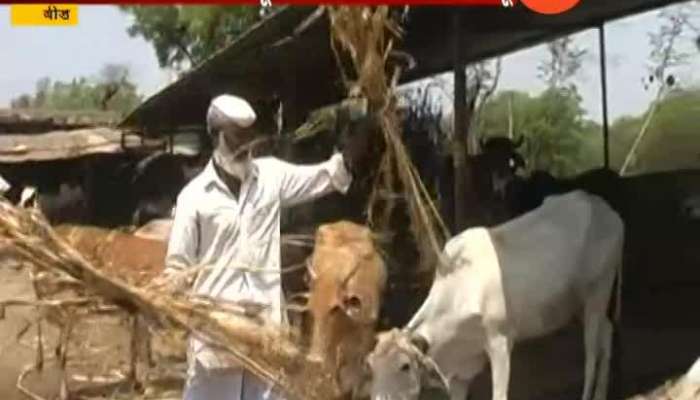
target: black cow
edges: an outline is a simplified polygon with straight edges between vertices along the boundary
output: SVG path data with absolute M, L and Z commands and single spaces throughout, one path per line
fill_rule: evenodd
M 569 192 L 575 190 L 582 190 L 601 197 L 625 219 L 626 212 L 624 186 L 623 181 L 617 173 L 607 168 L 599 168 L 590 170 L 571 178 L 564 179 L 555 177 L 546 171 L 538 170 L 532 172 L 529 177 L 521 177 L 515 173 L 518 168 L 526 166 L 524 160 L 517 150 L 522 143 L 522 139 L 513 144 L 508 138 L 495 138 L 482 144 L 484 160 L 475 160 L 475 167 L 482 169 L 487 172 L 476 173 L 477 193 L 493 193 L 490 199 L 482 198 L 482 202 L 490 200 L 493 204 L 499 204 L 505 209 L 506 219 L 511 219 L 530 211 L 541 205 L 547 196 Z M 492 177 L 485 176 L 488 172 Z
M 34 199 L 36 205 L 44 215 L 50 224 L 55 225 L 64 223 L 79 224 L 86 224 L 90 219 L 91 214 L 85 193 L 80 185 L 74 182 L 67 182 L 61 184 L 57 192 L 37 190 Z
M 601 197 L 623 217 L 625 208 L 624 203 L 625 199 L 621 177 L 615 172 L 606 168 L 597 168 L 568 179 L 559 179 L 544 171 L 535 171 L 527 178 L 518 177 L 509 183 L 507 196 L 508 207 L 514 217 L 522 214 L 539 206 L 547 196 L 569 192 L 575 190 L 582 190 Z
M 481 153 L 467 158 L 468 168 L 472 184 L 466 197 L 470 199 L 468 207 L 470 215 L 470 225 L 483 225 L 490 226 L 504 222 L 510 218 L 510 212 L 506 207 L 508 203 L 508 187 L 517 177 L 517 171 L 525 166 L 524 160 L 517 150 L 523 143 L 522 137 L 514 142 L 505 137 L 492 137 L 480 140 Z M 454 215 L 452 207 L 454 203 L 454 174 L 453 157 L 449 155 L 443 159 L 440 168 L 440 181 L 439 185 L 444 215 L 450 216 Z M 453 219 L 447 217 L 448 221 Z
M 142 226 L 154 219 L 171 217 L 171 212 L 178 194 L 188 180 L 185 174 L 185 158 L 165 152 L 157 152 L 137 162 L 132 179 L 132 190 L 135 207 L 132 217 L 132 223 L 136 226 Z

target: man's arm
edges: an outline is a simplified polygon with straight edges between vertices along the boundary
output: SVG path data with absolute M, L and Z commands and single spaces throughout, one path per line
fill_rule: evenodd
M 291 206 L 316 199 L 335 190 L 345 194 L 348 190 L 353 179 L 365 175 L 362 171 L 367 169 L 368 160 L 371 159 L 371 151 L 372 135 L 376 136 L 376 119 L 368 117 L 352 124 L 349 130 L 353 133 L 344 135 L 342 141 L 342 154 L 336 153 L 326 162 L 314 165 L 299 166 L 280 161 L 280 171 L 282 175 L 281 196 L 282 206 Z
M 183 196 L 179 196 L 177 202 L 173 224 L 170 235 L 165 262 L 165 273 L 169 274 L 182 271 L 187 268 L 195 265 L 198 255 L 199 239 L 198 225 L 196 210 L 193 203 Z
M 276 160 L 276 166 L 281 174 L 280 195 L 281 202 L 283 207 L 288 207 L 313 200 L 335 191 L 347 193 L 353 178 L 345 165 L 342 154 L 336 153 L 328 160 L 322 163 L 310 165 L 296 165 L 280 160 Z

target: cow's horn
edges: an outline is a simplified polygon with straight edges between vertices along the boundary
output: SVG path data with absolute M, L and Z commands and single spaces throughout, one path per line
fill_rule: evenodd
M 522 135 L 520 135 L 516 140 L 514 143 L 515 148 L 520 148 L 520 147 L 524 142 L 524 136 Z
M 428 356 L 423 354 L 419 357 L 419 361 L 425 370 L 426 376 L 429 381 L 436 381 L 441 384 L 448 394 L 450 390 L 450 385 L 448 380 L 433 359 Z

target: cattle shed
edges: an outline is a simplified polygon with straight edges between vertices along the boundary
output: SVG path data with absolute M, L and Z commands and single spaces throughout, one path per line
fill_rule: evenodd
M 162 138 L 146 138 L 115 128 L 118 118 L 110 113 L 24 110 L 1 110 L 0 115 L 0 174 L 13 186 L 7 196 L 13 201 L 18 201 L 23 188 L 30 186 L 36 187 L 49 215 L 58 215 L 59 219 L 67 222 L 110 226 L 126 224 L 129 220 L 129 205 L 132 201 L 129 173 L 137 161 L 150 154 L 167 149 L 168 142 Z
M 627 227 L 629 241 L 625 263 L 622 322 L 614 364 L 620 367 L 611 380 L 614 387 L 626 396 L 640 392 L 686 370 L 700 354 L 700 322 L 688 313 L 688 305 L 696 302 L 700 287 L 700 256 L 695 238 L 700 236 L 700 224 L 681 211 L 681 204 L 700 190 L 700 174 L 697 170 L 625 178 L 620 190 L 635 200 L 630 212 L 632 222 Z M 251 99 L 265 124 L 272 117 L 277 100 L 282 102 L 285 132 L 298 127 L 314 109 L 336 103 L 346 96 L 331 47 L 327 18 L 311 19 L 316 9 L 309 7 L 285 7 L 253 27 L 234 42 L 147 100 L 121 122 L 120 127 L 148 136 L 166 135 L 183 126 L 202 126 L 210 99 L 220 93 L 232 93 Z M 464 88 L 465 65 L 542 43 L 560 36 L 596 27 L 600 33 L 602 92 L 606 164 L 608 160 L 606 96 L 605 22 L 679 2 L 675 0 L 583 0 L 575 9 L 557 16 L 537 15 L 519 5 L 512 9 L 482 7 L 454 8 L 432 6 L 414 7 L 409 13 L 401 49 L 415 57 L 416 67 L 402 75 L 402 83 L 408 83 L 441 72 L 454 71 L 456 88 Z M 583 355 L 580 323 L 557 334 L 515 347 L 510 395 L 513 400 L 543 400 L 579 398 L 583 374 Z M 357 211 L 355 200 L 333 195 L 325 200 L 295 210 L 283 217 L 283 229 L 300 229 L 339 219 Z M 398 300 L 388 298 L 400 321 L 405 321 L 422 301 L 406 293 Z M 329 148 L 328 144 L 308 144 L 297 152 L 296 160 L 313 161 Z M 472 399 L 489 399 L 489 373 L 478 376 Z M 460 122 L 464 104 L 456 103 L 455 119 Z M 455 132 L 467 132 L 457 122 Z

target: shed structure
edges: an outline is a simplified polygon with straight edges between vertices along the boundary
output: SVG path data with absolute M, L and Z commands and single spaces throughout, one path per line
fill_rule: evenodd
M 254 26 L 237 40 L 147 100 L 123 120 L 120 126 L 147 135 L 159 136 L 185 126 L 203 125 L 210 98 L 222 93 L 236 94 L 251 100 L 267 118 L 267 102 L 275 97 L 283 103 L 285 131 L 299 126 L 311 110 L 338 102 L 346 95 L 330 45 L 328 21 L 325 17 L 311 20 L 315 7 L 286 7 Z M 631 264 L 626 266 L 626 278 L 635 293 L 624 312 L 621 336 L 624 346 L 621 362 L 622 374 L 612 379 L 628 394 L 637 393 L 658 383 L 671 373 L 685 371 L 700 352 L 697 336 L 700 332 L 700 322 L 687 320 L 683 306 L 696 298 L 700 277 L 695 266 L 698 258 L 687 240 L 700 230 L 696 222 L 688 222 L 675 214 L 676 203 L 700 182 L 700 174 L 689 172 L 674 177 L 662 174 L 628 179 L 630 191 L 642 200 L 649 191 L 658 197 L 658 203 L 640 203 L 635 211 L 641 222 L 633 227 L 637 248 Z M 417 66 L 402 76 L 402 84 L 442 72 L 454 71 L 456 88 L 464 87 L 464 67 L 468 64 L 528 47 L 565 35 L 592 28 L 600 29 L 603 110 L 606 105 L 605 41 L 604 22 L 680 2 L 675 0 L 584 0 L 573 10 L 557 16 L 538 15 L 519 5 L 511 9 L 486 7 L 453 8 L 432 6 L 414 7 L 410 11 L 401 48 L 415 58 Z M 582 336 L 576 327 L 549 338 L 520 347 L 514 357 L 510 399 L 568 399 L 579 397 L 583 372 Z M 482 374 L 474 389 L 474 398 L 487 398 L 489 375 Z M 673 230 L 658 247 L 658 229 Z M 607 129 L 605 125 L 605 157 L 607 165 Z M 656 264 L 663 259 L 670 263 L 668 268 Z M 646 216 L 651 213 L 657 218 L 650 223 Z M 608 116 L 604 110 L 604 126 Z

